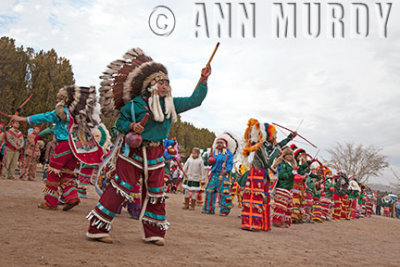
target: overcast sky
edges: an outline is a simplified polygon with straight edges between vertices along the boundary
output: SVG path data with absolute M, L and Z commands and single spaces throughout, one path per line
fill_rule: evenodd
M 155 60 L 166 65 L 169 70 L 174 97 L 191 95 L 201 70 L 207 61 L 217 41 L 221 41 L 221 46 L 212 64 L 213 72 L 209 82 L 209 94 L 201 107 L 183 114 L 183 120 L 188 121 L 199 127 L 206 127 L 217 133 L 228 130 L 242 137 L 248 118 L 253 117 L 263 122 L 276 122 L 293 129 L 304 119 L 299 132 L 321 148 L 320 155 L 327 159 L 326 150 L 337 142 L 353 142 L 382 147 L 392 167 L 400 174 L 400 87 L 400 3 L 394 1 L 387 25 L 387 38 L 379 37 L 383 26 L 379 24 L 377 8 L 368 1 L 361 1 L 369 4 L 370 28 L 369 38 L 350 38 L 354 17 L 353 8 L 344 0 L 335 2 L 345 3 L 345 39 L 330 39 L 329 7 L 322 3 L 321 37 L 314 39 L 306 38 L 302 34 L 304 24 L 298 22 L 298 37 L 279 41 L 274 35 L 273 27 L 276 17 L 272 1 L 258 1 L 256 7 L 256 38 L 238 38 L 236 14 L 240 11 L 236 1 L 231 1 L 233 13 L 233 38 L 216 38 L 213 8 L 213 2 L 206 1 L 211 35 L 208 39 L 203 34 L 196 38 L 196 7 L 193 1 L 147 1 L 131 0 L 55 1 L 47 0 L 17 1 L 1 0 L 0 5 L 0 33 L 16 39 L 18 45 L 47 50 L 53 48 L 61 55 L 71 60 L 77 85 L 99 85 L 98 77 L 109 62 L 120 57 L 131 47 L 140 47 Z M 149 29 L 148 18 L 154 7 L 166 2 L 175 15 L 176 27 L 170 36 L 157 36 Z M 389 168 L 380 179 L 373 178 L 369 181 L 388 184 L 394 177 Z M 298 20 L 304 19 L 304 7 L 298 5 Z M 312 154 L 316 152 L 312 147 L 298 143 Z M 279 132 L 279 139 L 284 137 L 283 132 Z M 204 27 L 200 27 L 200 32 L 204 34 Z

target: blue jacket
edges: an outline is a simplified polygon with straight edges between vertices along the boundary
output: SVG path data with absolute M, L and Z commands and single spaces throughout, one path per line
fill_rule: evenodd
M 213 173 L 216 172 L 221 172 L 223 168 L 223 165 L 225 161 L 226 156 L 228 156 L 226 163 L 225 169 L 228 174 L 232 169 L 233 167 L 233 156 L 232 154 L 228 149 L 226 154 L 219 153 L 217 156 L 214 151 L 214 156 L 216 160 L 216 161 L 215 165 L 214 163 L 211 170 Z
M 56 138 L 57 141 L 63 141 L 68 140 L 69 132 L 68 130 L 70 119 L 67 108 L 64 108 L 64 110 L 67 115 L 67 119 L 65 122 L 60 119 L 56 113 L 56 111 L 54 110 L 50 112 L 43 113 L 34 115 L 27 117 L 27 121 L 28 125 L 35 124 L 39 124 L 47 122 L 55 124 L 54 129 L 54 134 Z

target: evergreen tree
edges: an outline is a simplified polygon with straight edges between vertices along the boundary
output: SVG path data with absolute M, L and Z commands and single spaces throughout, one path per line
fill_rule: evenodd
M 211 147 L 215 138 L 215 133 L 208 130 L 209 129 L 195 127 L 193 124 L 186 122 L 182 122 L 180 117 L 178 114 L 178 121 L 172 124 L 170 129 L 169 138 L 176 138 L 179 145 L 179 149 L 180 153 L 184 156 L 188 156 L 188 155 L 193 147 L 206 148 Z
M 33 97 L 25 106 L 20 114 L 25 116 L 48 111 L 54 108 L 56 101 L 56 95 L 59 89 L 66 85 L 74 84 L 72 67 L 68 59 L 58 56 L 54 48 L 47 52 L 41 51 L 37 53 L 31 47 L 24 50 L 23 46 L 15 47 L 15 40 L 8 37 L 0 37 L 0 94 L 1 92 L 0 103 L 1 111 L 10 114 L 14 114 L 18 106 L 32 93 Z M 6 118 L 1 119 L 6 121 Z
M 29 59 L 22 46 L 17 48 L 15 45 L 15 40 L 5 37 L 0 37 L 0 94 L 1 92 L 0 103 L 1 111 L 8 113 L 8 114 L 15 113 L 16 109 L 26 98 L 29 94 L 26 81 L 26 71 Z

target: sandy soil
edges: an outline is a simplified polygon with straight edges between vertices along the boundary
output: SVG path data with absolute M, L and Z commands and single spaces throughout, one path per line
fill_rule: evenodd
M 224 217 L 201 214 L 199 208 L 195 211 L 181 211 L 182 194 L 171 195 L 167 203 L 168 217 L 171 227 L 167 235 L 167 245 L 163 248 L 141 242 L 141 233 L 138 221 L 130 219 L 126 211 L 114 220 L 112 235 L 115 244 L 106 244 L 88 241 L 85 236 L 88 223 L 84 217 L 93 208 L 98 198 L 92 187 L 89 193 L 89 199 L 83 200 L 81 204 L 70 211 L 44 211 L 36 207 L 41 198 L 42 183 L 4 180 L 0 181 L 0 266 L 146 266 L 150 265 L 165 266 L 253 266 L 257 264 L 265 266 L 400 266 L 400 220 L 376 216 L 352 221 L 329 222 L 315 225 L 295 225 L 288 229 L 274 229 L 270 233 L 263 232 L 257 233 L 240 230 L 239 209 L 235 208 L 229 217 Z

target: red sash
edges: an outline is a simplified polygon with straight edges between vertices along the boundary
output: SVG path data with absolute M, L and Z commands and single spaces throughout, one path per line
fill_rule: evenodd
M 10 143 L 9 142 L 7 138 L 7 133 L 6 131 L 4 136 L 5 138 L 5 143 L 7 147 L 14 151 L 18 150 L 17 149 L 16 147 L 12 147 L 14 146 Z M 16 144 L 17 146 L 19 142 L 19 138 L 22 137 L 22 133 L 17 134 L 11 130 L 7 131 L 10 133 L 17 139 Z

